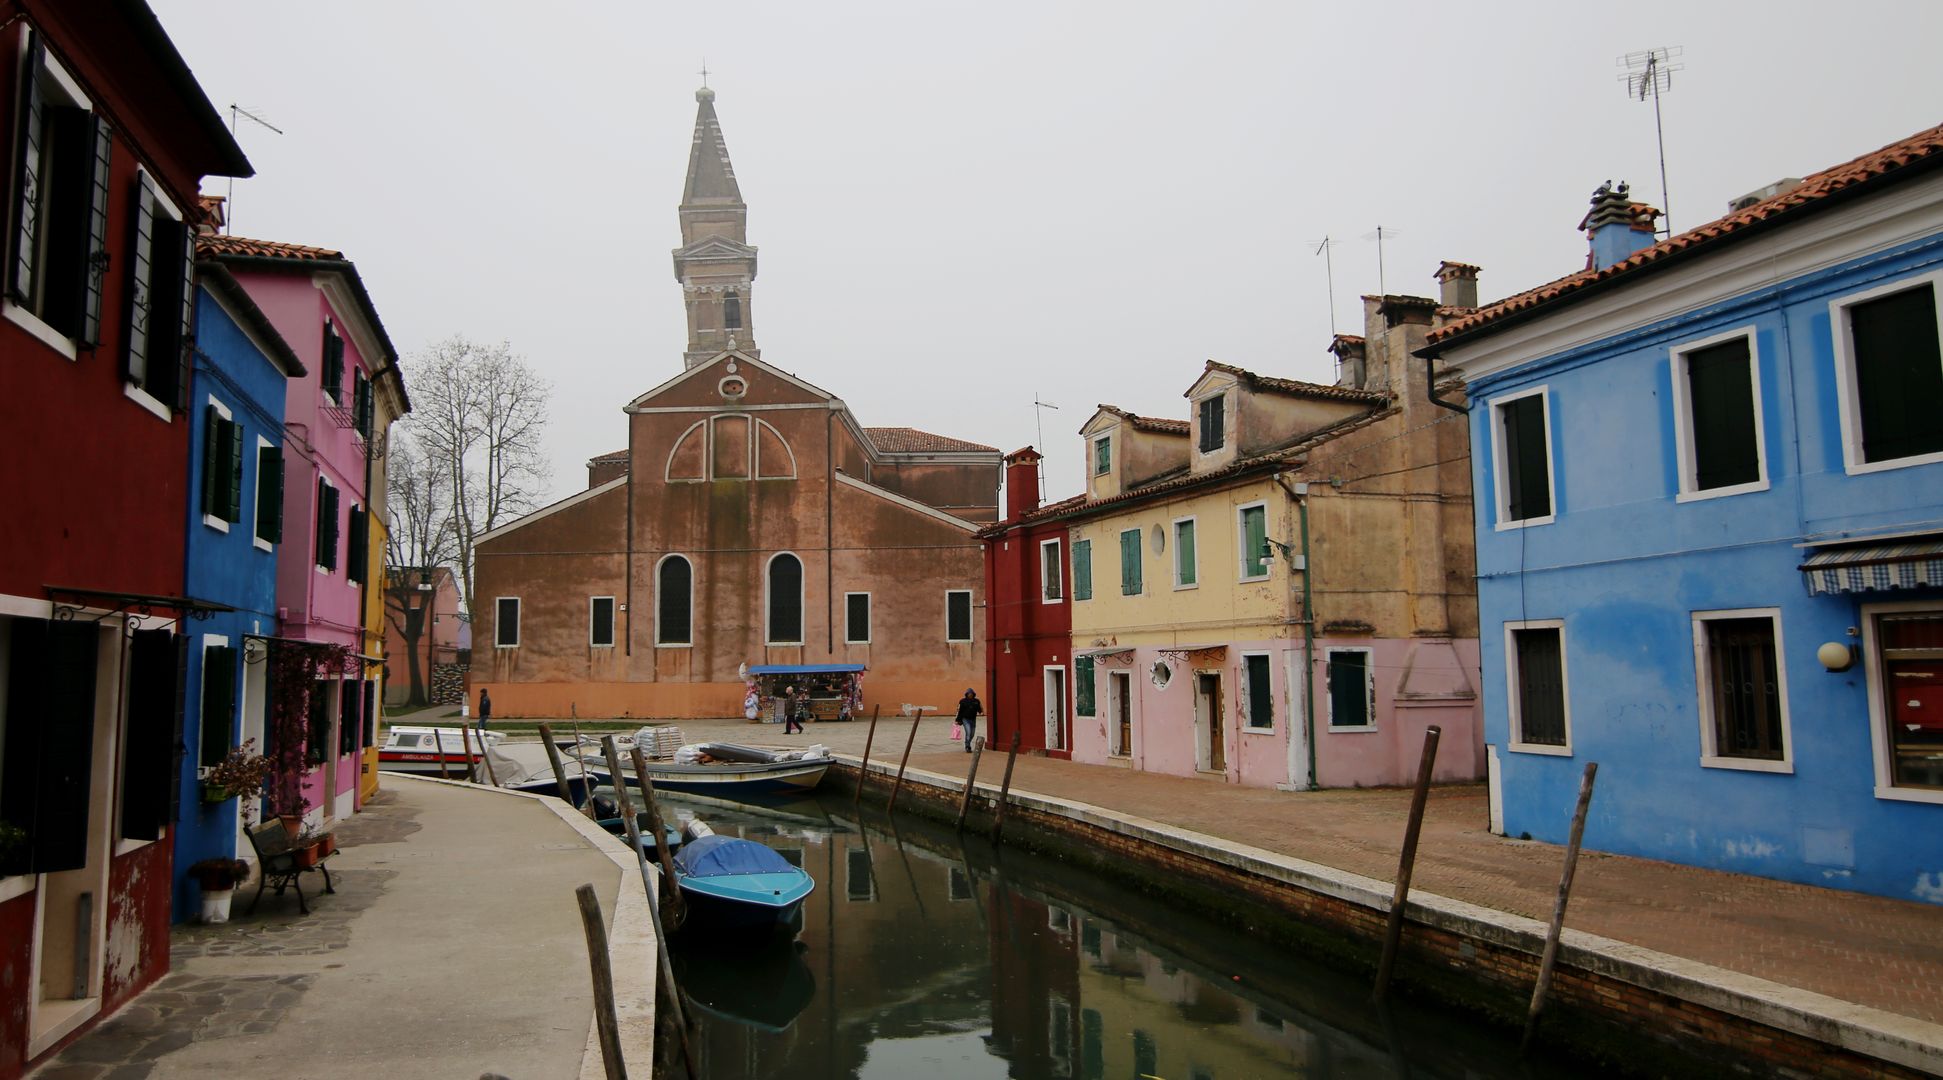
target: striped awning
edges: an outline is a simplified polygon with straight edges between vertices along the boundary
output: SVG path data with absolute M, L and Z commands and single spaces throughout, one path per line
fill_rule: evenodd
M 1943 536 L 1889 544 L 1817 548 L 1800 567 L 1810 596 L 1943 586 Z

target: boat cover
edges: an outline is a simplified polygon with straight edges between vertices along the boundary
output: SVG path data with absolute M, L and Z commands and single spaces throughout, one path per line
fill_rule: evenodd
M 799 870 L 772 849 L 753 841 L 718 835 L 707 835 L 693 841 L 682 848 L 675 858 L 683 872 L 696 877 L 711 877 L 729 875 L 795 873 Z

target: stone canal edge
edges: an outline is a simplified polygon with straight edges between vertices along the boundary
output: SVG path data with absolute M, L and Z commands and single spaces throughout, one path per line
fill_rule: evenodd
M 1597 1054 L 1647 1037 L 1674 1058 L 1755 1061 L 1800 1068 L 1807 1059 L 1825 1076 L 1943 1075 L 1943 1026 L 1570 928 L 1568 917 L 1547 1015 L 1572 1013 L 1564 1040 Z M 1371 966 L 1390 907 L 1392 883 L 1106 808 L 1015 788 L 1008 795 L 1006 842 L 1110 863 L 1115 856 L 1131 860 L 1151 874 L 1180 876 L 1179 882 L 1154 880 L 1159 890 L 1188 896 L 1213 886 L 1349 942 L 1332 952 Z M 1486 998 L 1485 1012 L 1523 1016 L 1547 929 L 1537 920 L 1414 889 L 1406 905 L 1405 970 L 1398 977 L 1419 993 L 1474 1010 Z M 913 767 L 906 771 L 899 809 L 953 821 L 957 815 L 965 779 Z M 978 781 L 969 827 L 988 832 L 1000 785 Z M 881 801 L 895 781 L 895 765 L 875 760 L 868 767 L 865 791 Z M 838 754 L 834 773 L 844 790 L 856 790 L 860 758 Z

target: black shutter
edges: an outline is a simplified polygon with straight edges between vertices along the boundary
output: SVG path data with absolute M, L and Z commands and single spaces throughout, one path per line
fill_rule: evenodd
M 189 401 L 192 365 L 195 348 L 194 333 L 194 316 L 196 302 L 194 232 L 185 222 L 172 222 L 170 226 L 171 248 L 180 260 L 179 313 L 174 343 L 176 376 L 174 404 L 176 412 L 186 412 Z
M 1864 461 L 1890 460 L 1943 451 L 1943 357 L 1940 352 L 1934 288 L 1927 285 L 1856 305 L 1849 310 Z
M 178 659 L 175 635 L 169 630 L 138 630 L 131 636 L 126 684 L 126 724 L 122 762 L 121 836 L 128 839 L 156 840 L 168 818 L 178 762 L 175 751 L 180 741 L 178 707 Z
M 202 685 L 199 726 L 199 763 L 204 766 L 213 766 L 223 761 L 233 743 L 233 725 L 236 700 L 236 650 L 228 646 L 208 646 L 203 651 Z
M 1508 501 L 1509 520 L 1516 521 L 1548 516 L 1551 512 L 1551 501 L 1543 400 L 1540 394 L 1517 399 L 1501 407 L 1504 435 L 1505 473 L 1509 488 Z
M 355 506 L 350 509 L 347 554 L 347 576 L 350 581 L 362 583 L 366 580 L 368 553 L 368 515 L 364 509 Z
M 375 745 L 375 725 L 377 716 L 376 681 L 367 679 L 362 684 L 362 719 L 363 745 L 367 747 Z
M 329 569 L 335 570 L 338 566 L 338 550 L 341 534 L 339 521 L 340 503 L 340 492 L 333 486 L 327 486 L 325 492 L 325 508 L 323 524 L 324 533 L 322 553 L 323 560 L 322 565 Z
M 322 386 L 325 392 L 333 402 L 341 402 L 341 387 L 343 372 L 343 342 L 328 323 L 324 326 Z
M 129 265 L 128 335 L 123 358 L 123 376 L 141 386 L 148 382 L 148 364 L 152 309 L 150 256 L 155 223 L 152 191 L 146 177 L 138 177 L 135 190 Z
M 361 370 L 355 370 L 354 375 L 353 416 L 355 429 L 368 440 L 372 432 L 373 408 L 372 385 Z
M 224 519 L 232 523 L 240 523 L 242 498 L 244 445 L 244 430 L 239 421 L 225 421 L 225 427 L 228 437 L 228 470 Z
M 263 446 L 258 449 L 258 501 L 256 509 L 256 536 L 272 543 L 280 542 L 283 505 L 283 462 L 279 448 L 272 446 Z
M 112 128 L 103 116 L 93 116 L 92 174 L 89 192 L 86 263 L 84 268 L 81 343 L 91 347 L 99 344 L 105 275 L 108 267 L 107 230 L 109 187 L 113 147 Z
M 1691 352 L 1686 358 L 1696 487 L 1699 491 L 1750 483 L 1759 479 L 1758 449 L 1748 339 L 1743 338 Z
M 314 561 L 317 566 L 328 566 L 327 555 L 329 544 L 327 537 L 327 525 L 330 519 L 328 496 L 331 488 L 320 474 L 315 485 L 316 500 L 315 504 L 314 541 L 315 548 Z
M 362 696 L 356 689 L 356 683 L 350 679 L 339 682 L 339 706 L 338 754 L 346 757 L 355 751 L 358 732 L 361 726 L 358 715 L 358 709 Z
M 69 107 L 47 108 L 46 157 L 51 166 L 53 184 L 43 187 L 43 214 L 39 227 L 40 259 L 45 261 L 35 269 L 39 282 L 38 315 L 64 338 L 79 338 L 83 329 L 88 254 L 89 190 L 85 181 L 93 174 L 94 128 L 90 114 L 84 109 Z
M 39 89 L 39 75 L 44 63 L 44 52 L 34 32 L 29 31 L 29 44 L 22 65 L 19 99 L 23 113 L 17 150 L 16 202 L 12 270 L 8 277 L 9 294 L 24 305 L 31 301 L 36 267 L 35 262 L 40 224 L 41 186 L 40 163 L 47 133 L 44 126 L 44 100 Z
M 220 516 L 221 503 L 217 495 L 219 477 L 224 475 L 222 457 L 230 444 L 224 437 L 222 417 L 214 404 L 205 405 L 205 436 L 203 460 L 201 509 L 205 515 Z
M 8 669 L 17 675 L 8 682 L 3 771 L 0 775 L 0 818 L 27 831 L 27 842 L 0 864 L 0 874 L 35 873 L 77 869 L 86 864 L 94 728 L 97 628 L 92 624 L 18 618 L 12 621 Z

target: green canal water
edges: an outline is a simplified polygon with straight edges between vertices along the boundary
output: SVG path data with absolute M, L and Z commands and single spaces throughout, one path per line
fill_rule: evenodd
M 765 843 L 808 870 L 817 882 L 797 937 L 750 949 L 715 940 L 677 938 L 674 962 L 700 1028 L 695 1050 L 706 1078 L 949 1080 L 953 1078 L 1226 1080 L 1288 1076 L 1313 1078 L 1579 1076 L 1587 1070 L 1518 1059 L 1515 1044 L 1463 1017 L 1399 1005 L 1384 1016 L 1368 1004 L 1369 984 L 1053 860 L 960 837 L 931 823 L 857 810 L 835 795 L 773 807 L 738 807 L 664 797 L 680 813 L 694 813 L 719 832 Z

